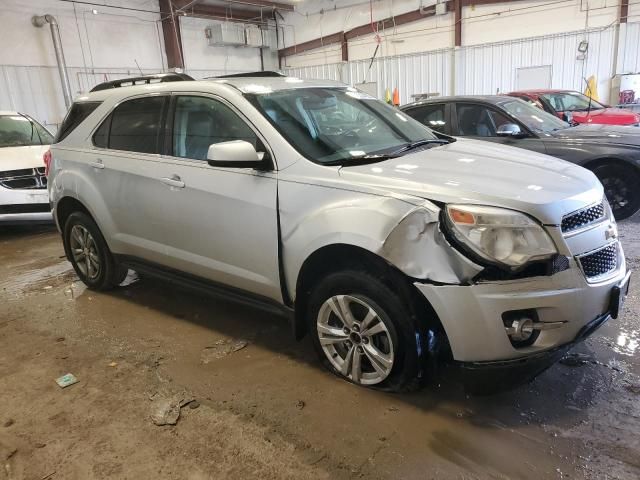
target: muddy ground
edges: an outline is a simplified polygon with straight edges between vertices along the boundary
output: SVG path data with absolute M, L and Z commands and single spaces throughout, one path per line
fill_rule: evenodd
M 571 365 L 558 364 L 530 384 L 508 393 L 487 397 L 468 397 L 460 386 L 449 379 L 413 395 L 392 395 L 355 387 L 320 369 L 308 341 L 295 342 L 284 319 L 242 306 L 178 290 L 160 282 L 144 279 L 107 294 L 88 291 L 78 282 L 65 258 L 58 235 L 53 228 L 1 228 L 0 233 L 0 479 L 244 479 L 322 478 L 417 479 L 545 479 L 549 478 L 640 479 L 640 326 L 638 322 L 640 278 L 635 275 L 622 318 L 610 322 L 575 350 L 585 355 Z M 640 271 L 640 220 L 620 225 L 631 266 Z M 165 401 L 184 404 L 176 425 L 156 426 L 153 416 Z M 62 390 L 53 380 L 72 372 L 80 382 Z

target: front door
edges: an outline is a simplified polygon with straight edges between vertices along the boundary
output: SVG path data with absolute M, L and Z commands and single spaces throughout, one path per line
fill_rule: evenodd
M 174 105 L 167 129 L 167 155 L 163 157 L 164 166 L 158 180 L 164 190 L 162 239 L 168 253 L 167 262 L 171 267 L 281 301 L 278 262 L 277 176 L 275 171 L 258 171 L 251 168 L 212 167 L 207 162 L 207 152 L 211 144 L 234 140 L 244 140 L 253 144 L 256 149 L 270 155 L 263 142 L 238 111 L 221 99 L 209 96 L 179 95 L 173 98 Z

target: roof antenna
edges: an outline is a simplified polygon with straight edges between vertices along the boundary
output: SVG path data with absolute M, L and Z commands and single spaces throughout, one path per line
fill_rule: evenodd
M 140 72 L 141 77 L 142 76 L 144 75 L 136 59 L 134 59 L 134 61 Z

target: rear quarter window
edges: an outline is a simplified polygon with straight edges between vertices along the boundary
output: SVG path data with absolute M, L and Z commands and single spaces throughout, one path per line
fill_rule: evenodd
M 56 136 L 53 143 L 57 143 L 63 140 L 89 116 L 102 102 L 77 102 L 72 105 L 59 128 Z

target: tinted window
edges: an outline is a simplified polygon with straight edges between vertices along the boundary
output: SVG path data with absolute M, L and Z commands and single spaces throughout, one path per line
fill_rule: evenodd
M 177 98 L 176 103 L 173 130 L 173 156 L 202 160 L 206 160 L 209 146 L 216 143 L 235 140 L 243 140 L 249 142 L 258 150 L 258 138 L 250 127 L 232 110 L 221 102 L 210 98 L 193 96 L 182 96 Z
M 81 124 L 83 120 L 89 116 L 102 102 L 83 102 L 81 103 L 74 103 L 68 112 L 59 128 L 56 136 L 55 143 L 60 142 L 70 134 L 75 128 Z
M 39 145 L 49 145 L 52 141 L 52 137 L 50 133 L 35 121 L 24 115 L 4 115 L 0 117 L 0 147 L 24 146 Z
M 542 95 L 542 98 L 548 101 L 553 108 L 557 111 L 582 111 L 602 109 L 605 108 L 603 105 L 578 92 L 563 92 L 559 93 L 551 93 Z
M 536 107 L 532 106 L 528 103 L 516 100 L 501 102 L 500 107 L 512 115 L 534 132 L 549 132 L 563 129 L 569 127 L 569 124 L 550 114 Z
M 459 135 L 465 136 L 495 137 L 497 129 L 503 124 L 514 123 L 507 116 L 494 110 L 478 104 L 458 104 L 456 108 L 457 114 Z
M 108 147 L 112 149 L 145 153 L 160 153 L 159 142 L 164 107 L 167 96 L 154 96 L 130 100 L 123 103 L 114 110 L 112 116 Z
M 432 129 L 445 134 L 445 104 L 436 104 L 434 105 L 427 105 L 407 110 L 405 113 Z
M 108 138 L 111 121 L 112 116 L 110 114 L 103 122 L 95 132 L 93 136 L 93 142 L 95 146 L 102 148 L 108 148 Z

